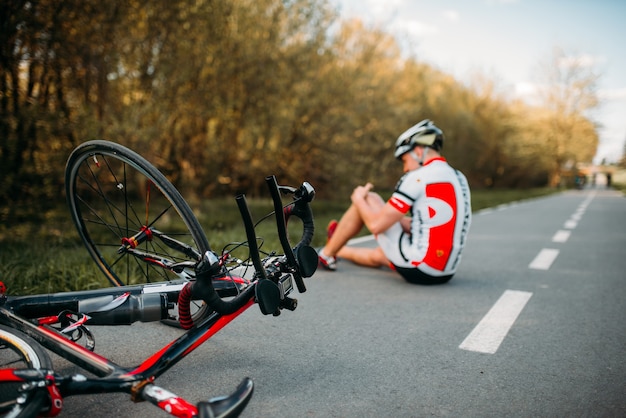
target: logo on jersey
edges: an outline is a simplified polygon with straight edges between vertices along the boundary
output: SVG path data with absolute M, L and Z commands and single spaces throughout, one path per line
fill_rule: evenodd
M 455 204 L 456 200 L 453 193 L 453 202 L 450 203 L 440 197 L 434 196 L 429 196 L 426 198 L 429 214 L 429 224 L 433 227 L 435 227 L 447 224 L 454 216 L 454 210 L 451 204 Z
M 443 271 L 450 257 L 453 246 L 454 235 L 456 220 L 456 211 L 457 205 L 456 194 L 453 185 L 449 183 L 435 183 L 426 186 L 427 206 L 428 205 L 430 230 L 428 250 L 423 262 L 438 270 Z

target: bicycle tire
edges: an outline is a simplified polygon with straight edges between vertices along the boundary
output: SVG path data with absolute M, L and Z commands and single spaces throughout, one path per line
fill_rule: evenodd
M 27 369 L 52 369 L 52 363 L 46 351 L 33 339 L 20 331 L 0 325 L 0 368 Z M 36 389 L 20 393 L 21 382 L 8 382 L 2 381 L 0 385 L 0 417 L 15 417 L 24 418 L 37 416 L 48 401 L 48 394 L 45 388 Z M 18 402 L 19 397 L 24 398 Z
M 113 286 L 163 282 L 184 281 L 179 275 L 157 264 L 147 263 L 126 252 L 119 252 L 123 239 L 135 236 L 143 227 L 150 226 L 191 247 L 200 255 L 211 249 L 202 228 L 191 209 L 180 193 L 162 173 L 138 153 L 120 144 L 104 140 L 92 140 L 79 145 L 71 154 L 66 164 L 65 177 L 66 197 L 72 218 L 81 239 L 95 263 Z M 164 257 L 175 262 L 192 261 L 191 257 L 167 246 L 155 238 L 142 243 L 136 248 L 157 261 Z M 197 302 L 193 314 L 194 320 L 202 319 L 211 313 L 205 303 Z M 163 321 L 171 325 L 177 321 Z

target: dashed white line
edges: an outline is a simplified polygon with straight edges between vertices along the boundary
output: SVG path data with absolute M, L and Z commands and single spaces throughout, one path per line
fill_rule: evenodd
M 460 345 L 460 349 L 477 352 L 491 354 L 496 352 L 521 312 L 532 295 L 530 292 L 507 290 Z M 565 243 L 571 235 L 571 230 L 576 228 L 577 224 L 581 219 L 587 207 L 595 195 L 592 193 L 564 225 L 565 230 L 558 230 L 552 238 L 552 242 Z M 559 249 L 543 248 L 529 265 L 529 269 L 548 270 L 559 254 Z M 487 209 L 482 213 L 489 213 L 493 210 Z M 503 205 L 497 209 L 504 209 Z
M 522 291 L 506 290 L 494 305 L 478 324 L 460 345 L 460 349 L 476 352 L 491 354 L 496 352 L 512 326 L 532 295 L 532 293 Z
M 571 235 L 571 231 L 560 230 L 555 233 L 555 234 L 552 239 L 553 242 L 563 243 L 567 241 Z
M 565 228 L 568 229 L 572 229 L 576 228 L 577 224 L 577 221 L 575 220 L 571 220 L 571 219 L 567 221 L 566 221 L 564 225 Z
M 560 250 L 556 249 L 547 249 L 543 248 L 535 258 L 529 265 L 530 269 L 544 270 L 548 270 L 558 255 Z
M 584 212 L 585 211 L 581 212 L 580 211 L 575 213 L 571 216 L 571 219 L 577 222 L 580 221 Z
M 353 244 L 358 244 L 375 240 L 375 236 L 373 235 L 368 235 L 364 236 L 355 238 L 349 240 L 348 244 L 352 245 Z

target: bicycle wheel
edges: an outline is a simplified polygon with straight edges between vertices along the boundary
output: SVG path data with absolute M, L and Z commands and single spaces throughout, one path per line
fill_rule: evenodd
M 46 351 L 34 340 L 20 331 L 0 325 L 0 368 L 22 369 L 52 369 L 52 363 Z M 22 383 L 16 382 L 0 381 L 0 417 L 36 417 L 47 401 L 47 390 L 43 388 L 27 391 L 21 391 Z
M 66 196 L 73 221 L 83 242 L 94 261 L 110 282 L 116 286 L 150 283 L 179 281 L 183 282 L 193 277 L 194 273 L 191 267 L 210 246 L 201 226 L 190 208 L 178 191 L 163 174 L 139 154 L 119 144 L 101 140 L 84 142 L 73 151 L 68 160 L 65 173 Z M 194 318 L 199 319 L 209 314 L 206 304 L 199 302 L 192 309 Z

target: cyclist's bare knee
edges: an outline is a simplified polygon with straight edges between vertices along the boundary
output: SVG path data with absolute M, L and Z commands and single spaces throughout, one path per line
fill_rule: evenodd
M 369 206 L 372 207 L 380 209 L 385 205 L 385 202 L 382 197 L 378 194 L 374 192 L 369 192 L 366 197 L 366 200 Z

